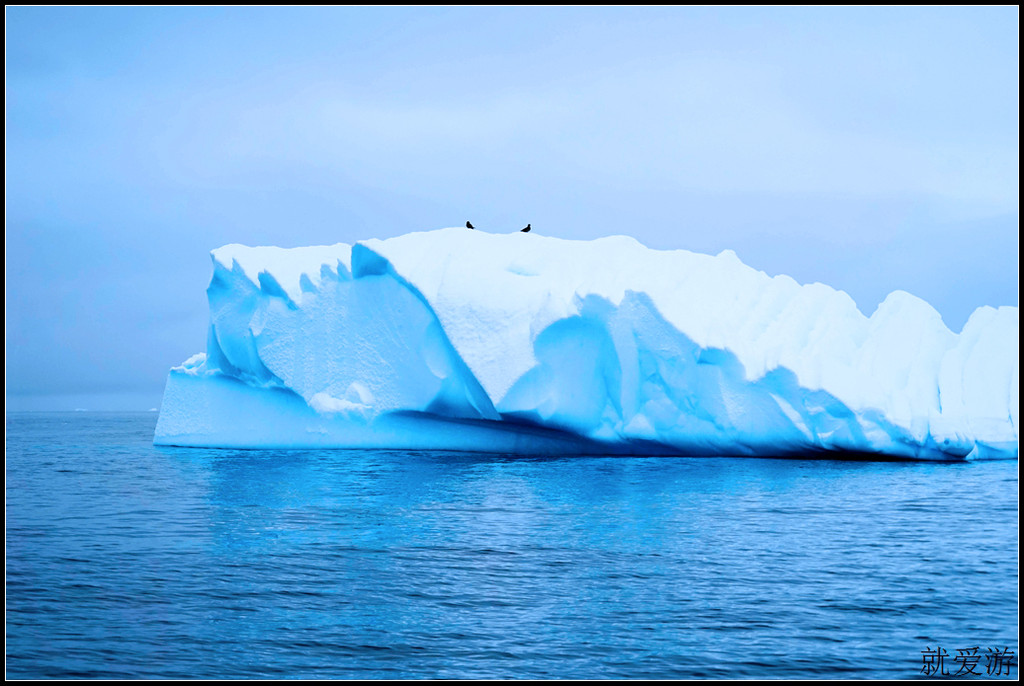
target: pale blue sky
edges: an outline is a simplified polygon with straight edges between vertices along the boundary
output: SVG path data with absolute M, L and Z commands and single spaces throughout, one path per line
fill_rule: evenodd
M 998 8 L 314 9 L 20 8 L 6 10 L 6 299 L 8 408 L 146 409 L 158 405 L 167 369 L 205 347 L 210 249 L 231 242 L 290 246 L 354 241 L 472 222 L 489 230 L 516 230 L 530 221 L 538 232 L 571 239 L 626 233 L 651 246 L 715 253 L 728 247 L 755 268 L 843 288 L 868 315 L 888 292 L 901 288 L 927 299 L 957 331 L 975 306 L 1018 304 L 1018 9 Z

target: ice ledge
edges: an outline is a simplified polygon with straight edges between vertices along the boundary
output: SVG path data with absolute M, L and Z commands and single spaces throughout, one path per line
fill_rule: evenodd
M 807 457 L 841 459 L 890 459 L 952 461 L 1005 458 L 1005 446 L 977 446 L 971 453 L 959 457 L 934 448 L 907 447 L 903 452 L 877 452 L 806 445 L 713 444 L 697 440 L 685 445 L 668 445 L 655 440 L 600 441 L 509 417 L 499 421 L 448 418 L 419 412 L 393 412 L 369 420 L 360 413 L 326 411 L 320 413 L 286 389 L 254 388 L 222 374 L 195 375 L 176 369 L 169 377 L 154 442 L 157 446 L 196 447 L 226 449 L 366 449 L 437 450 L 539 456 L 579 456 L 586 455 Z

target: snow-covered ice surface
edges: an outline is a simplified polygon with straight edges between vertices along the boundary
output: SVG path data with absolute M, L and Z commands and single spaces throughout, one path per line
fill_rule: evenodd
M 208 348 L 170 371 L 156 432 L 156 444 L 223 447 L 360 447 L 446 449 L 542 454 L 582 453 L 764 455 L 863 453 L 924 459 L 1017 458 L 1019 418 L 1018 307 L 980 307 L 958 335 L 949 330 L 929 303 L 896 290 L 867 318 L 847 294 L 821 284 L 801 285 L 786 275 L 772 277 L 745 265 L 730 250 L 713 257 L 681 250 L 654 251 L 625 236 L 577 242 L 524 233 L 502 235 L 452 228 L 354 244 L 290 249 L 228 245 L 213 251 Z

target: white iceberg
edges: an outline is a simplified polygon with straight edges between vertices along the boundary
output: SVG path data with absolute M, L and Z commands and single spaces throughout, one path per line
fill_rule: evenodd
M 357 447 L 470 450 L 530 454 L 800 455 L 850 453 L 933 459 L 1018 457 L 1018 307 L 978 308 L 959 335 L 949 331 L 931 305 L 905 292 L 893 292 L 866 318 L 847 294 L 821 284 L 801 285 L 788 276 L 771 277 L 743 264 L 730 250 L 715 256 L 648 249 L 632 238 L 619 236 L 575 242 L 522 232 L 504 235 L 454 228 L 344 245 L 289 249 L 228 245 L 214 251 L 207 353 L 194 356 L 169 374 L 155 437 L 160 445 L 227 447 Z

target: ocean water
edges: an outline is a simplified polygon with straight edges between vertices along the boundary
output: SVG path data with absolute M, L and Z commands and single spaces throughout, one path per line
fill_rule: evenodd
M 18 413 L 6 415 L 6 669 L 8 678 L 815 678 L 919 678 L 940 647 L 947 674 L 970 667 L 982 679 L 996 663 L 992 650 L 1018 653 L 1018 462 L 954 464 L 729 458 L 536 458 L 415 451 L 234 451 L 153 447 L 156 414 Z M 1015 666 L 992 676 L 1017 677 Z

